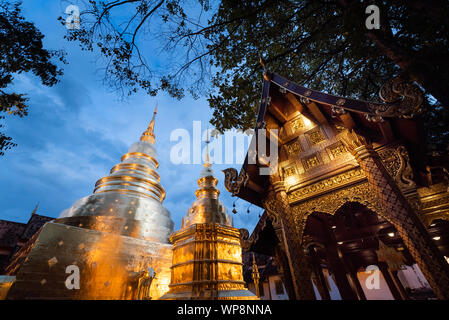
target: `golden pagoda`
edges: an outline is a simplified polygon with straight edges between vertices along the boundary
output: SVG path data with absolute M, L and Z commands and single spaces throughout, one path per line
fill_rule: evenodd
M 182 220 L 182 225 L 180 230 L 171 235 L 170 240 L 173 244 L 173 263 L 171 269 L 171 276 L 170 291 L 160 299 L 175 300 L 191 299 L 212 300 L 252 300 L 257 298 L 253 293 L 245 288 L 242 271 L 242 253 L 239 229 L 233 227 L 232 218 L 226 213 L 226 209 L 218 198 L 220 192 L 216 187 L 218 181 L 212 172 L 207 145 L 206 159 L 199 178 L 197 182 L 199 186 L 195 193 L 197 199 L 188 210 L 187 214 Z
M 165 195 L 157 170 L 158 166 L 154 131 L 156 109 L 151 122 L 139 141 L 133 144 L 127 153 L 122 156 L 121 162 L 112 168 L 109 175 L 97 181 L 93 194 L 76 201 L 69 209 L 63 211 L 58 219 L 44 225 L 41 231 L 35 236 L 16 254 L 7 270 L 8 274 L 16 277 L 7 295 L 8 299 L 156 299 L 168 291 L 172 250 L 168 239 L 173 230 L 174 224 L 167 209 L 162 206 Z M 67 284 L 75 269 L 79 270 L 79 286 Z

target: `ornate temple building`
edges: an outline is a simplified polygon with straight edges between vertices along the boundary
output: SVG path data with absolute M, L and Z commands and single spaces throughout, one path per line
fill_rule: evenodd
M 265 72 L 262 95 L 252 144 L 240 172 L 232 168 L 225 170 L 225 186 L 234 195 L 266 210 L 244 246 L 248 250 L 274 257 L 290 299 L 331 299 L 326 277 L 330 274 L 342 299 L 357 300 L 367 299 L 361 272 L 375 266 L 381 273 L 383 281 L 395 299 L 408 299 L 399 275 L 406 266 L 415 266 L 427 281 L 434 297 L 449 300 L 449 265 L 445 258 L 449 256 L 449 173 L 449 155 L 447 147 L 427 145 L 424 139 L 423 124 L 419 115 L 423 97 L 419 88 L 398 78 L 388 81 L 380 90 L 381 104 L 339 97 L 302 87 L 274 73 Z M 277 146 L 278 164 L 271 167 L 271 174 L 267 175 L 261 170 L 271 165 L 264 156 L 270 154 L 270 141 Z
M 227 214 L 226 209 L 218 198 L 220 192 L 216 187 L 218 181 L 215 177 L 212 170 L 207 146 L 205 163 L 198 180 L 198 188 L 195 193 L 197 199 L 188 210 L 187 214 L 182 220 L 181 229 L 173 234 L 170 239 L 173 244 L 173 259 L 170 288 L 169 292 L 160 299 L 190 299 L 213 300 L 253 300 L 257 298 L 253 293 L 245 288 L 245 282 L 243 281 L 242 254 L 241 242 L 245 231 L 233 227 L 232 218 Z
M 5 273 L 13 279 L 6 299 L 157 299 L 168 291 L 172 258 L 172 247 L 168 240 L 174 225 L 169 212 L 162 205 L 165 195 L 157 170 L 158 166 L 154 132 L 155 115 L 139 141 L 134 143 L 118 164 L 112 168 L 109 175 L 97 181 L 93 194 L 77 201 L 68 209 L 62 212 L 59 218 L 47 223 L 15 254 Z M 75 284 L 77 275 L 80 285 Z

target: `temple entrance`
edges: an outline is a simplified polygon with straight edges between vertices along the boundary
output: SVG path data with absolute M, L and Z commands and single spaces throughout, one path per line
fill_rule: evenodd
M 436 297 L 413 259 L 394 226 L 359 202 L 347 202 L 332 215 L 320 212 L 314 212 L 308 216 L 303 238 L 305 250 L 312 268 L 312 280 L 317 298 L 325 300 L 333 299 L 354 300 L 377 300 L 432 299 Z

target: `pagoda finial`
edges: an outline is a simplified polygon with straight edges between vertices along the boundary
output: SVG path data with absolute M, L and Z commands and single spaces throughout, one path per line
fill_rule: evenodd
M 204 165 L 204 167 L 211 167 L 209 151 L 209 142 L 210 144 L 209 132 L 207 128 L 207 138 L 205 142 L 206 142 L 206 155 Z
M 31 214 L 31 216 L 35 215 L 37 211 L 39 204 L 39 202 L 38 202 L 35 207 Z
M 142 135 L 140 139 L 142 141 L 148 141 L 153 144 L 155 143 L 154 124 L 155 126 L 155 117 L 157 113 L 158 102 L 156 105 L 153 115 L 152 119 L 146 130 Z

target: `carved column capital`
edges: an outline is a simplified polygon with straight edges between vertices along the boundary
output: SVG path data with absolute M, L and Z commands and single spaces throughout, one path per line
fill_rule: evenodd
M 281 192 L 286 192 L 286 189 L 284 181 L 277 181 L 272 184 L 273 188 L 273 191 L 277 194 Z
M 368 157 L 378 156 L 374 150 L 371 143 L 368 142 L 364 136 L 360 134 L 353 130 L 347 132 L 345 137 L 341 140 L 349 152 L 355 157 L 358 162 Z

